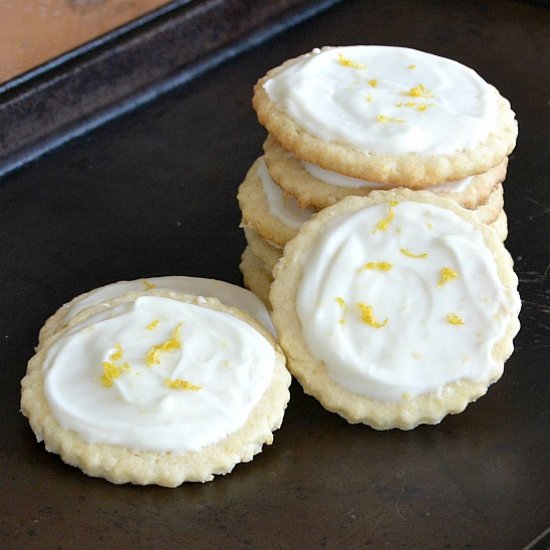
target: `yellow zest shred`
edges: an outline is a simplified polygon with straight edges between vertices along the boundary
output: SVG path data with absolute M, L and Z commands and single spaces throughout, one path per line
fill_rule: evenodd
M 113 381 L 119 377 L 122 373 L 130 370 L 130 367 L 128 363 L 124 363 L 123 365 L 116 365 L 110 361 L 106 361 L 102 363 L 103 367 L 103 374 L 100 378 L 101 383 L 105 387 L 112 387 Z
M 393 265 L 391 262 L 368 262 L 361 267 L 360 270 L 364 269 L 373 270 L 388 271 L 392 269 Z
M 394 208 L 399 204 L 398 201 L 389 201 L 389 212 L 386 218 L 383 219 L 378 222 L 373 232 L 377 230 L 384 231 L 388 228 L 395 216 Z
M 412 70 L 416 69 L 416 65 L 412 64 L 414 65 L 410 65 L 409 64 L 408 69 Z
M 448 282 L 452 281 L 458 277 L 458 273 L 454 270 L 451 268 L 447 267 L 443 267 L 440 272 L 441 274 L 440 280 L 438 282 L 438 286 L 441 287 Z
M 357 69 L 365 69 L 368 67 L 367 66 L 361 63 L 344 56 L 343 54 L 339 53 L 338 56 L 338 63 L 343 66 L 346 67 Z
M 142 280 L 145 288 L 145 290 L 149 290 L 157 288 L 155 284 L 145 279 Z
M 123 351 L 122 346 L 118 343 L 116 343 L 114 347 L 115 347 L 115 351 L 111 354 L 110 358 L 112 361 L 116 361 L 121 359 L 123 355 Z
M 159 354 L 162 352 L 167 352 L 182 348 L 181 347 L 181 340 L 179 334 L 179 330 L 183 323 L 179 323 L 175 328 L 172 334 L 172 337 L 167 340 L 163 343 L 152 346 L 147 354 L 146 358 L 146 362 L 147 366 L 158 365 L 160 362 Z
M 357 305 L 361 312 L 361 317 L 363 322 L 368 325 L 374 328 L 381 328 L 388 324 L 388 319 L 386 319 L 382 322 L 378 322 L 375 318 L 372 309 L 373 307 L 361 302 L 360 301 Z
M 155 319 L 149 323 L 146 327 L 147 330 L 154 330 L 159 324 L 159 319 Z
M 347 311 L 347 305 L 344 299 L 340 297 L 336 297 L 335 300 L 342 309 L 343 313 L 341 318 L 339 321 L 340 324 L 345 324 L 345 314 Z
M 171 389 L 178 390 L 184 390 L 197 391 L 202 389 L 202 387 L 191 383 L 186 380 L 179 378 L 174 379 L 168 378 L 164 378 L 163 382 L 165 386 Z
M 376 118 L 377 122 L 384 123 L 405 123 L 405 120 L 400 118 L 383 115 L 379 114 Z
M 366 99 L 368 103 L 372 103 L 373 102 L 373 98 L 371 94 L 367 92 L 366 97 Z
M 378 85 L 378 80 L 376 79 L 372 79 L 368 81 L 368 82 L 371 87 L 376 88 Z
M 417 254 L 412 252 L 405 248 L 400 248 L 400 252 L 406 256 L 411 258 L 420 259 L 424 259 L 428 257 L 428 253 L 426 252 Z
M 433 92 L 429 90 L 422 84 L 418 84 L 418 85 L 409 89 L 408 92 L 404 92 L 404 96 L 405 95 L 412 97 L 433 98 Z
M 447 314 L 446 318 L 448 323 L 454 325 L 464 325 L 464 321 L 461 317 L 456 314 L 452 313 L 448 314 Z
M 429 108 L 433 106 L 433 104 L 423 103 L 417 103 L 413 101 L 409 101 L 405 102 L 400 102 L 396 104 L 396 107 L 401 108 L 409 108 L 422 112 L 426 111 Z
M 433 104 L 419 104 L 416 106 L 416 110 L 422 112 L 426 111 L 428 108 L 432 107 Z

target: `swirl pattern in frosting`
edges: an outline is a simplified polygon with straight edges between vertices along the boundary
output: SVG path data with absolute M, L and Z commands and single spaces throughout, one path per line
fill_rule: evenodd
M 132 301 L 119 303 L 71 327 L 47 348 L 43 367 L 45 396 L 52 414 L 61 426 L 78 434 L 83 441 L 122 446 L 130 449 L 177 452 L 194 451 L 218 442 L 242 426 L 272 380 L 275 361 L 275 349 L 261 334 L 244 321 L 228 313 L 165 297 L 143 295 Z
M 286 65 L 276 74 L 264 83 L 264 89 L 273 102 L 311 135 L 328 142 L 334 142 L 353 147 L 360 151 L 386 155 L 413 153 L 424 155 L 450 154 L 473 148 L 484 140 L 495 127 L 497 116 L 497 92 L 473 70 L 453 60 L 407 48 L 380 46 L 352 46 L 348 47 L 316 49 Z
M 400 203 L 382 203 L 333 219 L 304 258 L 304 269 L 297 295 L 296 306 L 306 344 L 312 355 L 324 362 L 328 375 L 346 390 L 378 400 L 394 402 L 439 390 L 444 384 L 463 379 L 485 381 L 496 366 L 492 354 L 493 347 L 502 336 L 512 316 L 520 310 L 517 294 L 504 287 L 498 276 L 496 265 L 479 231 L 454 212 L 431 204 L 405 201 Z

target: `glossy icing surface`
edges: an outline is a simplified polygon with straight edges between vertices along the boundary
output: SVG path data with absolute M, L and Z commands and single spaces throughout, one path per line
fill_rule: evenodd
M 324 362 L 329 375 L 345 389 L 382 401 L 397 401 L 425 393 L 436 392 L 446 383 L 461 379 L 484 380 L 495 366 L 491 353 L 494 343 L 500 339 L 509 320 L 520 309 L 517 294 L 505 289 L 498 276 L 493 258 L 479 231 L 451 211 L 425 203 L 403 202 L 380 204 L 357 211 L 347 216 L 336 216 L 305 257 L 303 275 L 297 295 L 297 310 L 306 344 L 313 355 Z
M 263 157 L 259 162 L 257 173 L 261 183 L 269 208 L 271 214 L 289 227 L 294 229 L 298 229 L 313 215 L 314 211 L 310 209 L 302 209 L 293 197 L 287 196 L 282 192 L 281 188 L 274 183 L 268 171 Z
M 303 166 L 309 174 L 326 183 L 337 186 L 355 189 L 367 188 L 376 189 L 388 189 L 394 187 L 390 184 L 386 184 L 379 182 L 372 182 L 348 176 L 326 169 L 314 164 L 303 161 L 301 161 Z M 473 177 L 469 176 L 460 180 L 449 182 L 443 182 L 429 187 L 428 190 L 435 192 L 460 192 L 465 190 L 473 181 Z
M 475 146 L 483 141 L 494 127 L 497 114 L 496 92 L 473 70 L 452 60 L 412 49 L 386 46 L 351 46 L 347 47 L 316 49 L 287 66 L 264 83 L 264 88 L 271 100 L 300 126 L 313 136 L 325 141 L 343 144 L 363 152 L 390 155 L 413 153 L 424 155 L 450 154 Z
M 156 288 L 160 289 L 173 290 L 177 292 L 199 296 L 218 298 L 224 304 L 238 308 L 260 321 L 273 335 L 275 331 L 269 313 L 261 301 L 251 292 L 241 287 L 219 280 L 183 276 L 165 276 L 129 281 L 122 281 L 101 287 L 90 292 L 69 303 L 65 308 L 64 322 L 67 322 L 87 307 L 94 306 L 132 291 L 142 291 Z
M 140 296 L 135 301 L 121 303 L 98 313 L 71 328 L 47 350 L 43 368 L 45 396 L 53 415 L 62 427 L 73 430 L 85 441 L 123 446 L 131 449 L 180 452 L 196 450 L 219 441 L 240 428 L 267 388 L 273 376 L 275 352 L 272 346 L 259 332 L 243 321 L 227 313 L 160 296 Z

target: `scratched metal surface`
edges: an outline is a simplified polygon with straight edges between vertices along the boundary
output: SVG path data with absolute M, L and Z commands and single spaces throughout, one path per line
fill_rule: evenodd
M 243 547 L 270 548 L 325 547 L 522 548 L 550 525 L 549 403 L 550 371 L 550 253 L 548 244 L 550 203 L 550 55 L 550 10 L 538 5 L 507 1 L 447 3 L 373 0 L 344 2 L 298 27 L 290 29 L 168 95 L 61 148 L 0 181 L 0 295 L 3 314 L 0 320 L 0 391 L 2 499 L 0 541 L 3 548 L 171 547 L 182 544 L 192 548 Z M 520 138 L 511 160 L 505 188 L 510 227 L 509 247 L 521 282 L 523 327 L 502 379 L 462 414 L 447 418 L 439 426 L 380 433 L 363 426 L 352 426 L 324 410 L 295 384 L 284 423 L 271 446 L 249 464 L 239 465 L 232 474 L 205 485 L 190 485 L 171 490 L 152 487 L 115 486 L 83 475 L 37 445 L 25 420 L 18 412 L 19 384 L 42 322 L 62 303 L 80 292 L 114 280 L 175 273 L 219 278 L 239 283 L 238 260 L 245 241 L 238 229 L 239 213 L 234 197 L 237 185 L 260 150 L 264 135 L 250 107 L 251 87 L 257 78 L 284 59 L 322 44 L 380 43 L 410 46 L 448 56 L 470 65 L 510 99 L 520 122 Z

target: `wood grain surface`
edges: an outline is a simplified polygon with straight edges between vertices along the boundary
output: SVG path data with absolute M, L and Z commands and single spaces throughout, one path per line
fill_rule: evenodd
M 0 5 L 0 83 L 7 81 L 60 55 L 169 2 L 169 0 L 1 0 Z

